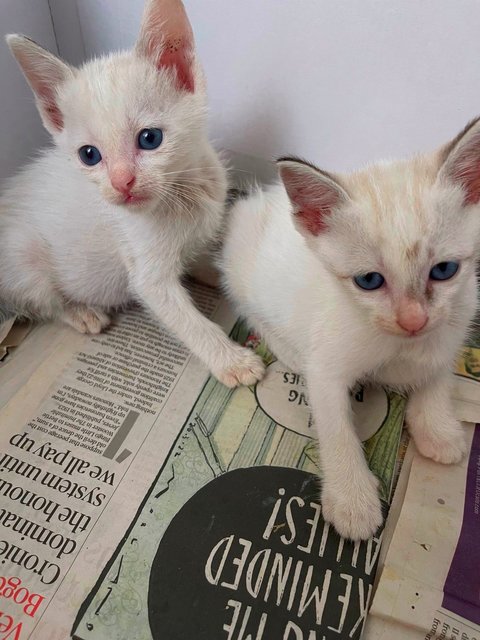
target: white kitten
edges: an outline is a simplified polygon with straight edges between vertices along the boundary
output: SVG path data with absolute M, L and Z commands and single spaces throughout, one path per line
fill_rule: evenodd
M 283 184 L 258 192 L 234 205 L 222 259 L 225 285 L 240 310 L 266 339 L 281 361 L 305 374 L 313 416 L 318 436 L 323 479 L 322 498 L 324 515 L 345 538 L 362 539 L 371 536 L 383 521 L 376 479 L 369 469 L 352 423 L 349 390 L 357 380 L 371 381 L 410 393 L 407 414 L 408 427 L 421 454 L 441 463 L 459 462 L 466 449 L 461 426 L 453 416 L 449 394 L 452 367 L 477 305 L 475 263 L 480 253 L 480 120 L 476 120 L 439 152 L 402 162 L 378 164 L 351 175 L 333 176 L 297 159 L 283 158 L 278 163 Z
M 52 135 L 55 145 L 10 181 L 0 201 L 0 300 L 3 306 L 24 315 L 46 319 L 60 318 L 82 332 L 97 333 L 109 323 L 106 312 L 135 298 L 150 308 L 226 385 L 255 382 L 263 373 L 262 361 L 250 351 L 233 343 L 195 308 L 180 279 L 188 262 L 219 232 L 227 189 L 226 172 L 206 136 L 206 94 L 203 76 L 195 56 L 193 34 L 181 0 L 150 0 L 147 5 L 139 39 L 133 52 L 118 53 L 89 62 L 79 69 L 71 67 L 23 36 L 11 35 L 6 38 L 34 93 L 44 125 Z

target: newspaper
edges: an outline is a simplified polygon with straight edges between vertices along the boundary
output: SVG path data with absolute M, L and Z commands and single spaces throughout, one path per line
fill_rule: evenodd
M 12 315 L 8 317 L 4 316 L 2 322 L 2 310 L 0 307 L 0 364 L 8 354 L 10 349 L 18 346 L 28 334 L 32 327 L 31 323 L 27 320 L 23 321 L 16 321 L 16 317 Z
M 205 380 L 205 370 L 195 361 L 191 363 L 188 351 L 169 336 L 144 312 L 130 309 L 107 334 L 89 338 L 64 329 L 52 352 L 14 395 L 1 412 L 0 495 L 0 551 L 3 573 L 0 603 L 5 619 L 0 618 L 0 638 L 37 638 L 43 640 L 69 637 L 76 611 L 128 526 L 176 435 L 176 420 L 183 420 Z M 219 322 L 223 320 L 218 293 L 207 287 L 195 287 L 195 300 L 204 313 L 211 316 L 217 311 Z M 6 366 L 0 372 L 0 381 L 12 368 Z
M 284 625 L 288 639 L 339 638 L 347 628 L 351 638 L 359 638 L 367 614 L 383 533 L 360 545 L 343 541 L 323 522 L 318 501 L 317 458 L 302 378 L 286 369 L 237 323 L 234 337 L 257 348 L 269 363 L 267 378 L 254 389 L 228 390 L 209 376 L 203 365 L 141 309 L 130 309 L 104 334 L 87 338 L 68 329 L 50 326 L 38 328 L 0 371 L 0 561 L 0 640 L 66 640 L 74 632 L 78 638 L 157 638 L 163 613 L 156 596 L 178 587 L 178 581 L 160 585 L 164 575 L 175 576 L 179 550 L 159 540 L 179 541 L 178 549 L 191 550 L 183 565 L 185 580 L 168 624 L 188 618 L 195 624 L 188 589 L 197 549 L 209 550 L 202 568 L 209 567 L 199 599 L 213 597 L 217 604 L 208 618 L 217 631 L 206 638 L 254 638 L 250 626 L 256 626 L 256 640 L 276 637 L 275 625 Z M 387 511 L 398 471 L 405 399 L 380 389 L 358 389 L 352 401 L 371 466 L 380 477 L 382 497 Z M 235 579 L 238 545 L 256 554 L 259 573 L 249 587 L 259 594 L 252 605 L 240 590 L 223 586 Z M 197 284 L 191 290 L 200 309 L 230 332 L 236 320 L 215 289 Z M 291 595 L 277 606 L 283 582 Z M 198 632 L 186 636 L 173 632 L 168 638 L 201 638 Z M 231 536 L 231 553 L 219 570 Z M 269 572 L 267 555 L 278 563 Z
M 477 318 L 474 323 L 472 331 L 463 349 L 456 368 L 456 379 L 453 393 L 456 406 L 457 417 L 461 420 L 469 422 L 476 422 L 480 420 L 480 318 Z
M 0 314 L 0 345 L 3 345 L 4 340 L 8 335 L 15 321 L 15 317 L 13 316 L 3 319 Z M 0 313 L 1 315 L 1 308 Z
M 469 454 L 462 464 L 445 467 L 438 465 L 416 454 L 412 463 L 407 490 L 399 519 L 388 551 L 367 625 L 368 640 L 478 640 L 480 636 L 480 549 L 478 545 L 480 527 L 480 425 L 468 425 L 467 430 L 469 445 Z
M 419 455 L 412 441 L 409 446 L 410 472 L 402 477 L 408 481 L 401 507 L 397 512 L 393 535 L 381 563 L 382 569 L 366 626 L 365 636 L 370 640 L 478 640 L 480 636 L 480 557 L 478 546 L 480 531 L 480 425 L 470 424 L 480 421 L 480 332 L 475 322 L 474 329 L 462 351 L 455 370 L 454 395 L 455 413 L 460 420 L 470 423 L 465 425 L 469 446 L 468 455 L 461 464 L 450 466 L 437 465 Z

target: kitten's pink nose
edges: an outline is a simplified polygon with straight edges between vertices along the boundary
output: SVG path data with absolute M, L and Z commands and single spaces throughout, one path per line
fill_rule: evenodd
M 118 167 L 114 167 L 110 173 L 110 177 L 111 183 L 114 188 L 121 193 L 125 195 L 129 195 L 132 188 L 135 182 L 135 176 L 131 170 L 127 167 L 120 166 Z
M 427 312 L 420 302 L 409 299 L 404 299 L 398 307 L 396 321 L 399 326 L 406 331 L 412 334 L 417 332 L 424 328 L 428 321 L 428 316 Z

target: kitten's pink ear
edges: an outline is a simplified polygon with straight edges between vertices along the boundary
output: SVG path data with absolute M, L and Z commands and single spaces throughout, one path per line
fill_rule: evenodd
M 63 116 L 58 105 L 57 92 L 60 85 L 73 76 L 72 68 L 55 56 L 25 36 L 15 34 L 11 34 L 6 37 L 7 43 L 13 55 L 19 64 L 35 96 L 38 109 L 44 125 L 49 132 L 53 134 L 59 133 L 63 128 Z
M 465 194 L 464 205 L 478 204 L 480 201 L 480 118 L 477 119 L 468 124 L 466 128 L 452 141 L 441 150 L 441 158 L 442 164 L 438 176 L 441 181 L 447 180 L 462 187 Z
M 194 92 L 194 36 L 185 8 L 181 0 L 147 0 L 146 8 L 144 13 L 141 30 L 136 49 L 139 54 L 148 57 L 159 68 L 170 68 L 175 69 L 178 87 L 190 92 Z
M 332 175 L 326 173 L 310 164 L 296 158 L 282 158 L 277 161 L 280 175 L 294 209 L 294 218 L 300 230 L 305 233 L 317 236 L 328 227 L 328 219 L 334 209 L 348 200 L 348 195 Z

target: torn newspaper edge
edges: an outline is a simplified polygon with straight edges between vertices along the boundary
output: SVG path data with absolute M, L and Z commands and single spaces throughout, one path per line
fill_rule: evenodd
M 32 323 L 28 320 L 18 320 L 15 316 L 11 316 L 0 325 L 0 362 L 5 359 L 9 352 L 9 350 L 20 345 L 21 343 L 32 329 Z

